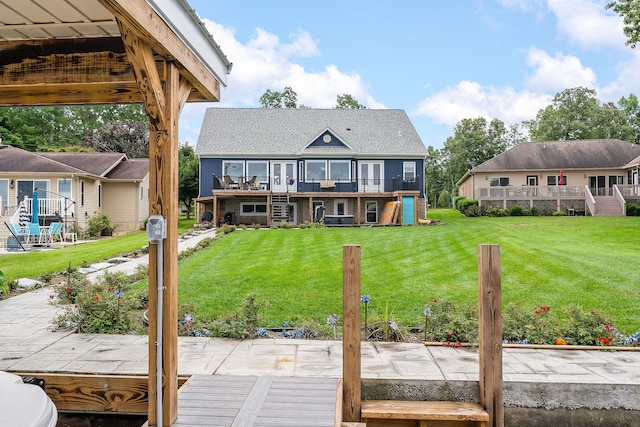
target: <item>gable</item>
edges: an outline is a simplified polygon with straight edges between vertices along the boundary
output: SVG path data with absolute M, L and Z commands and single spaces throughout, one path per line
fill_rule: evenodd
M 328 129 L 323 132 L 305 148 L 317 148 L 334 147 L 351 148 L 346 144 L 338 137 Z

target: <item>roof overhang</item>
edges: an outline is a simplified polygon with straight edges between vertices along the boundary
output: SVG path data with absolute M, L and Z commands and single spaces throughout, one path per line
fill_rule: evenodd
M 125 27 L 151 48 L 161 80 L 165 73 L 165 62 L 175 63 L 180 73 L 192 86 L 187 101 L 220 101 L 220 84 L 226 85 L 226 77 L 232 65 L 206 30 L 201 20 L 185 0 L 58 0 L 53 11 L 33 0 L 0 0 L 0 102 L 0 106 L 31 105 L 125 103 L 142 101 L 132 66 L 126 51 L 120 29 Z

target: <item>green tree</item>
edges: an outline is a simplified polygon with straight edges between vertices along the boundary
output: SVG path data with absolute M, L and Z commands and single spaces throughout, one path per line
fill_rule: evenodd
M 178 190 L 178 199 L 186 208 L 187 219 L 189 219 L 193 209 L 193 200 L 198 197 L 199 189 L 199 161 L 192 147 L 188 145 L 184 145 L 179 149 Z
M 631 135 L 627 141 L 640 144 L 640 106 L 637 95 L 630 94 L 628 98 L 623 97 L 618 101 L 619 108 L 625 116 Z
M 494 119 L 489 122 L 483 117 L 473 119 L 462 119 L 454 128 L 454 136 L 447 138 L 443 148 L 446 158 L 444 170 L 446 171 L 445 186 L 454 196 L 456 188 L 455 183 L 471 168 L 488 160 L 514 146 L 524 141 L 524 137 L 515 126 L 508 127 L 500 120 Z
M 612 103 L 602 104 L 596 99 L 596 90 L 580 87 L 567 89 L 557 94 L 550 105 L 543 109 L 539 110 L 535 119 L 523 123 L 529 130 L 532 141 L 565 140 L 596 139 L 618 138 L 624 140 L 630 138 L 633 130 L 627 125 L 624 113 Z
M 283 92 L 276 91 L 272 91 L 268 88 L 262 96 L 261 96 L 259 101 L 263 108 L 286 108 L 293 109 L 298 108 L 297 101 L 297 93 L 290 87 L 288 86 L 284 88 Z
M 149 128 L 148 124 L 137 121 L 124 120 L 126 121 L 113 121 L 93 131 L 89 130 L 81 142 L 82 146 L 89 147 L 98 152 L 109 152 L 124 153 L 130 158 L 145 158 L 149 157 Z
M 359 103 L 352 95 L 348 94 L 344 94 L 342 95 L 338 95 L 337 98 L 336 109 L 366 109 L 367 107 Z
M 634 48 L 639 40 L 640 34 L 640 0 L 617 0 L 609 2 L 606 6 L 607 9 L 611 9 L 616 13 L 623 18 L 624 26 L 623 30 L 627 40 L 626 44 Z
M 438 207 L 438 196 L 445 188 L 449 188 L 446 181 L 446 173 L 444 169 L 444 161 L 445 159 L 443 150 L 438 150 L 431 146 L 427 147 L 427 154 L 425 162 L 425 173 L 427 184 L 427 199 L 432 207 Z

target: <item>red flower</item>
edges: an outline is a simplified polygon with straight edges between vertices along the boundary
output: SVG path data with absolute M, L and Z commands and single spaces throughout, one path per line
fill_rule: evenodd
M 600 337 L 599 336 L 598 341 L 604 345 L 610 345 L 611 341 L 610 339 L 604 337 Z
M 97 294 L 92 298 L 96 301 L 99 301 L 100 298 L 98 294 Z
M 550 310 L 550 306 L 540 306 L 540 309 L 543 311 L 549 312 Z
M 436 303 L 437 303 L 437 299 L 434 299 L 433 302 Z
M 540 315 L 540 311 L 538 310 L 536 310 L 535 313 L 536 315 Z
M 52 294 L 50 294 L 49 298 L 52 299 L 54 299 L 54 295 Z
M 72 292 L 72 289 L 71 288 L 67 288 L 66 291 L 69 296 Z
M 450 336 L 453 336 L 451 337 L 455 336 L 455 331 L 452 331 L 450 334 Z
M 459 340 L 454 346 L 454 348 L 459 348 L 461 347 L 461 343 Z

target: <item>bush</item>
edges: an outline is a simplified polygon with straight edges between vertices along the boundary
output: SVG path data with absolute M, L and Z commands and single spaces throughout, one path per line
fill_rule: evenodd
M 103 213 L 99 213 L 90 217 L 87 223 L 85 231 L 86 236 L 90 238 L 96 238 L 103 235 L 110 235 L 116 230 L 117 226 L 112 223 L 110 217 Z
M 512 206 L 509 212 L 510 216 L 523 216 L 525 215 L 524 211 L 522 207 L 518 205 L 513 205 L 515 206 Z
M 540 212 L 538 208 L 536 206 L 532 206 L 534 207 L 531 207 L 530 212 L 531 216 L 540 216 Z
M 464 213 L 465 216 L 470 217 L 477 217 L 481 216 L 481 210 L 479 206 L 477 205 L 472 205 L 468 206 Z
M 456 208 L 460 213 L 465 214 L 465 213 L 469 207 L 474 205 L 476 206 L 478 205 L 478 201 L 474 199 L 468 199 L 464 198 L 460 197 L 462 198 L 457 198 L 455 201 Z
M 636 216 L 640 213 L 638 212 L 639 208 L 638 205 L 630 202 L 626 204 L 626 215 L 629 216 Z
M 560 210 L 556 210 L 556 211 L 552 213 L 552 216 L 566 216 L 566 213 L 564 211 Z
M 497 206 L 490 206 L 485 210 L 485 215 L 491 217 L 504 217 L 509 216 L 509 211 L 506 210 Z
M 440 192 L 440 193 L 437 200 L 437 207 L 442 208 L 446 208 L 450 207 L 451 203 L 451 195 L 449 191 L 448 190 L 444 190 Z
M 478 334 L 478 317 L 477 312 L 474 308 L 466 307 L 458 307 L 446 299 L 441 300 L 435 299 L 425 305 L 425 319 L 426 331 L 425 335 L 426 341 L 447 342 L 453 343 L 462 342 L 468 342 L 473 343 L 477 342 Z

